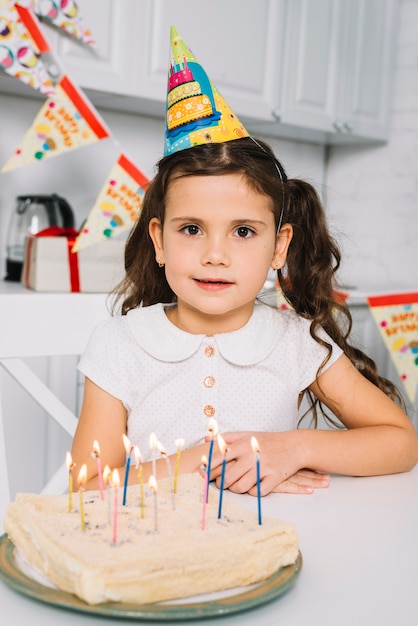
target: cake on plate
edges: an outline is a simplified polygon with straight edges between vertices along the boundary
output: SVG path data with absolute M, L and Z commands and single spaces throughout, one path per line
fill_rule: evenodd
M 256 513 L 227 498 L 223 498 L 222 515 L 218 520 L 219 492 L 216 488 L 209 488 L 208 504 L 204 505 L 204 480 L 197 474 L 179 475 L 177 493 L 173 494 L 170 479 L 158 481 L 158 492 L 152 492 L 137 485 L 129 487 L 125 506 L 121 506 L 121 489 L 114 509 L 115 493 L 112 488 L 102 500 L 98 491 L 82 492 L 82 508 L 77 494 L 73 494 L 73 508 L 69 512 L 69 496 L 18 494 L 7 510 L 4 522 L 5 530 L 20 556 L 58 588 L 74 594 L 90 605 L 109 602 L 144 604 L 188 597 L 252 584 L 270 577 L 281 568 L 295 563 L 299 555 L 297 534 L 292 524 L 265 517 L 260 525 Z

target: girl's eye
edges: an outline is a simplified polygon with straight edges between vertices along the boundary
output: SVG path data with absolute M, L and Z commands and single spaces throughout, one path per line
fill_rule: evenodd
M 248 238 L 254 235 L 254 231 L 250 228 L 245 226 L 241 226 L 236 229 L 236 234 L 241 238 Z
M 181 231 L 188 235 L 198 235 L 200 232 L 200 228 L 196 225 L 192 224 L 188 224 L 188 225 L 182 227 Z

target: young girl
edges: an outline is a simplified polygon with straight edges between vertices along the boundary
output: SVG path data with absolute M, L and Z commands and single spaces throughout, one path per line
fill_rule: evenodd
M 132 445 L 139 445 L 146 480 L 151 472 L 150 433 L 154 433 L 174 466 L 177 437 L 187 441 L 181 453 L 180 472 L 196 472 L 209 449 L 209 418 L 214 418 L 227 445 L 225 487 L 236 492 L 256 493 L 254 453 L 249 442 L 255 434 L 261 451 L 261 494 L 273 492 L 306 493 L 328 485 L 330 472 L 361 476 L 409 471 L 418 461 L 417 435 L 402 408 L 402 399 L 392 383 L 378 376 L 374 363 L 346 341 L 352 323 L 348 309 L 336 299 L 334 278 L 340 259 L 338 248 L 328 232 L 324 213 L 314 188 L 301 180 L 289 179 L 268 146 L 248 137 L 226 142 L 201 145 L 163 158 L 145 197 L 142 213 L 127 242 L 125 259 L 126 277 L 119 291 L 122 312 L 96 328 L 79 367 L 86 377 L 84 400 L 71 454 L 77 466 L 87 462 L 89 487 L 97 488 L 97 464 L 91 456 L 93 440 L 99 440 L 102 462 L 124 473 L 125 455 L 122 435 L 126 433 Z M 299 407 L 303 396 L 308 398 L 315 423 L 318 411 L 325 407 L 344 425 L 334 429 L 298 428 Z M 277 271 L 278 280 L 291 309 L 281 311 L 258 300 L 270 267 Z M 210 477 L 219 481 L 223 456 L 215 444 Z M 166 459 L 159 457 L 156 476 L 167 475 Z M 137 481 L 137 472 L 130 472 L 130 482 Z

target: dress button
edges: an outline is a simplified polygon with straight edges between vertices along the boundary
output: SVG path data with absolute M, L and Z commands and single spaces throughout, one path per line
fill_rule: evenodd
M 208 417 L 213 417 L 213 416 L 215 413 L 216 412 L 214 407 L 210 405 L 206 405 L 203 410 L 204 414 Z
M 215 378 L 212 376 L 206 376 L 203 381 L 204 386 L 207 388 L 212 388 L 215 384 Z
M 209 358 L 213 357 L 215 354 L 215 349 L 213 346 L 209 345 L 205 347 L 204 352 L 205 356 L 206 356 Z

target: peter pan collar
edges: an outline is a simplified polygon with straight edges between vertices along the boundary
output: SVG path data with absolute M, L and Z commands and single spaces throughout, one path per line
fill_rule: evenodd
M 253 315 L 245 326 L 235 331 L 217 334 L 211 337 L 201 334 L 195 335 L 183 331 L 170 322 L 165 312 L 167 308 L 176 305 L 157 304 L 132 310 L 127 314 L 127 322 L 130 330 L 138 344 L 149 354 L 156 359 L 166 362 L 177 362 L 187 359 L 197 352 L 202 344 L 215 343 L 223 358 L 236 365 L 253 365 L 265 359 L 275 347 L 280 338 L 283 328 L 280 315 L 277 310 L 265 304 L 257 302 L 254 307 Z

